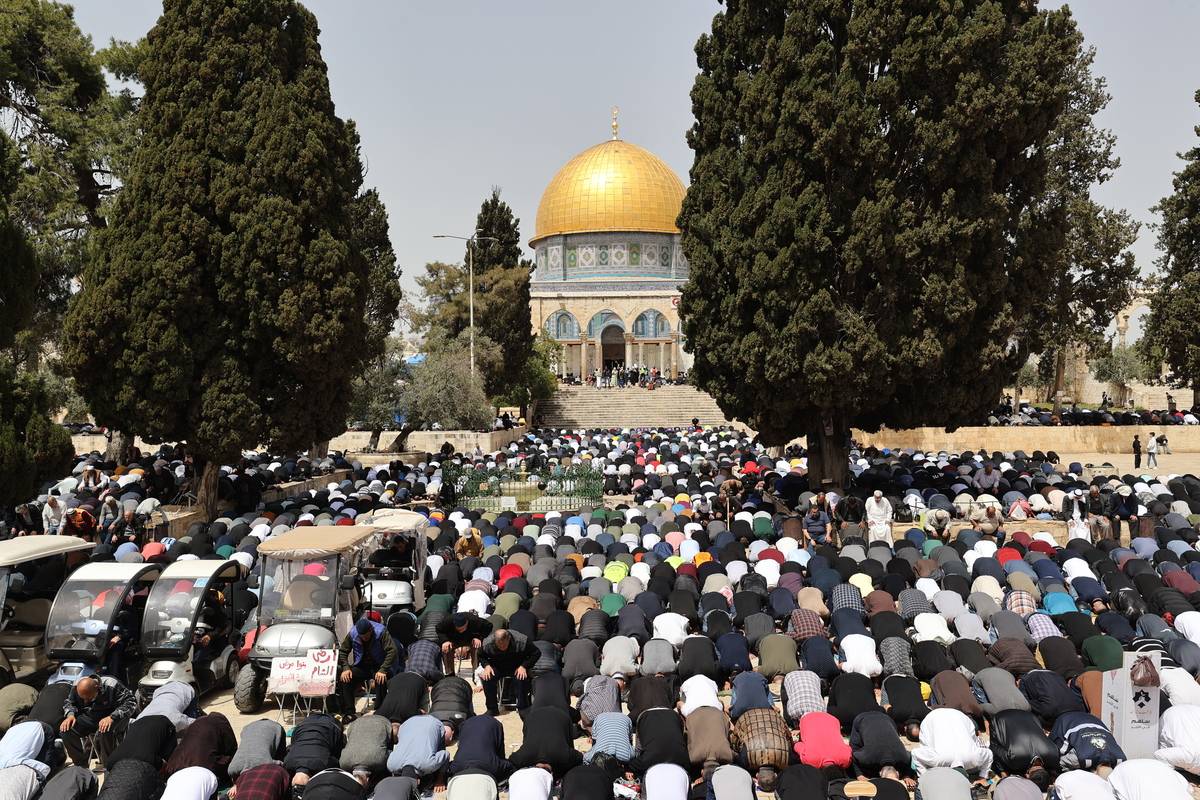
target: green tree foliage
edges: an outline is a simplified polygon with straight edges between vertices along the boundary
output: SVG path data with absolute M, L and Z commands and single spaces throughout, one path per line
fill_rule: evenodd
M 729 1 L 696 46 L 699 70 L 691 93 L 696 122 L 687 137 L 696 157 L 679 222 L 691 272 L 682 296 L 683 331 L 695 355 L 692 379 L 715 397 L 725 413 L 750 423 L 769 444 L 808 435 L 810 480 L 844 482 L 849 427 L 955 425 L 983 416 L 1028 356 L 1029 287 L 1039 281 L 1046 259 L 1063 246 L 1063 214 L 1045 204 L 1050 138 L 1068 98 L 1080 38 L 1067 10 L 1041 11 L 1025 0 L 969 0 L 949 5 L 917 0 Z
M 357 247 L 352 210 L 362 177 L 353 127 L 335 116 L 314 16 L 293 0 L 167 0 L 137 70 L 145 88 L 139 115 L 141 134 L 127 180 L 65 321 L 65 358 L 99 422 L 167 441 L 186 441 L 203 469 L 201 500 L 214 512 L 216 465 L 261 442 L 294 449 L 339 433 L 346 418 L 349 383 L 366 354 L 366 306 L 370 267 Z
M 1139 273 L 1130 247 L 1136 240 L 1140 226 L 1125 211 L 1105 208 L 1090 198 L 1092 188 L 1109 180 L 1120 164 L 1114 153 L 1116 138 L 1111 131 L 1097 127 L 1095 118 L 1111 100 L 1103 78 L 1091 74 L 1095 49 L 1081 49 L 1070 71 L 1071 89 L 1067 103 L 1052 134 L 1048 151 L 1048 190 L 1044 196 L 1045 213 L 1064 212 L 1066 220 L 1066 243 L 1060 250 L 1048 252 L 1036 291 L 1029 294 L 1036 309 L 1031 323 L 1044 343 L 1040 356 L 1052 373 L 1047 399 L 1054 400 L 1064 384 L 1066 362 L 1073 351 L 1093 351 L 1103 344 L 1102 336 L 1117 314 L 1131 301 Z
M 1114 385 L 1121 390 L 1120 400 L 1125 403 L 1128 399 L 1126 395 L 1129 385 L 1135 382 L 1149 383 L 1158 377 L 1158 370 L 1153 362 L 1147 362 L 1137 345 L 1112 344 L 1097 354 L 1089 363 L 1090 370 L 1097 381 Z
M 70 291 L 70 280 L 81 273 L 91 231 L 106 224 L 108 199 L 120 188 L 115 154 L 126 145 L 133 102 L 128 93 L 110 94 L 90 39 L 78 29 L 70 6 L 48 0 L 8 0 L 0 6 L 0 119 L 15 141 L 22 169 L 11 194 L 18 221 L 29 236 L 43 269 L 37 287 L 37 315 L 26 333 L 25 354 L 36 353 L 37 344 L 55 335 Z
M 369 291 L 367 296 L 366 317 L 367 327 L 366 338 L 368 352 L 370 359 L 383 358 L 399 314 L 403 295 L 400 284 L 401 271 L 398 265 L 390 238 L 387 211 L 376 190 L 370 189 L 360 194 L 351 206 L 352 226 L 355 245 L 368 266 Z
M 463 264 L 430 263 L 425 266 L 425 275 L 416 278 L 426 305 L 418 320 L 419 327 L 428 334 L 438 328 L 450 339 L 469 329 L 469 279 L 466 258 L 473 257 L 477 351 L 476 358 L 478 367 L 478 336 L 485 336 L 500 347 L 502 359 L 492 369 L 480 369 L 488 395 L 499 396 L 512 391 L 532 353 L 534 335 L 529 320 L 530 278 L 534 264 L 522 258 L 519 221 L 495 187 L 482 204 L 476 222 L 477 241 L 468 243 Z
M 54 407 L 45 381 L 33 373 L 17 373 L 11 364 L 0 359 L 0 505 L 10 505 L 30 500 L 35 492 L 44 482 L 62 477 L 69 468 L 74 452 L 70 436 L 66 429 L 51 422 L 46 414 Z
M 6 134 L 0 131 L 0 349 L 8 349 L 15 343 L 18 334 L 29 325 L 34 315 L 37 288 L 40 274 L 40 267 L 33 248 L 28 242 L 21 224 L 15 219 L 8 198 L 12 197 L 19 179 L 19 158 L 15 146 Z
M 522 417 L 527 417 L 527 408 L 530 402 L 549 399 L 557 390 L 558 378 L 551 366 L 562 358 L 562 347 L 551 337 L 544 335 L 536 335 L 530 355 L 520 370 L 513 373 L 507 392 L 500 394 L 496 399 L 499 405 L 519 406 Z
M 1141 342 L 1145 357 L 1156 357 L 1155 363 L 1166 363 L 1167 381 L 1175 387 L 1200 388 L 1200 306 L 1200 144 L 1181 155 L 1185 166 L 1174 176 L 1172 194 L 1162 199 L 1154 210 L 1162 217 L 1157 229 L 1160 255 L 1156 262 L 1156 273 Z M 1200 90 L 1194 98 L 1200 105 Z M 1200 137 L 1200 125 L 1194 131 Z
M 470 371 L 469 347 L 462 336 L 444 342 L 427 352 L 425 361 L 411 370 L 411 378 L 406 382 L 402 392 L 403 399 L 402 410 L 407 419 L 407 425 L 416 428 L 426 428 L 436 424 L 447 430 L 489 430 L 493 419 L 492 409 L 478 380 L 473 380 Z M 481 351 L 481 342 L 476 338 L 477 361 Z M 485 341 L 483 351 L 494 348 L 490 342 Z
M 392 336 L 386 339 L 383 353 L 371 360 L 361 374 L 355 377 L 351 384 L 351 397 L 348 424 L 360 423 L 372 432 L 371 449 L 377 448 L 382 431 L 396 428 L 395 414 L 403 407 L 403 390 L 408 371 L 403 358 L 404 344 L 400 337 Z

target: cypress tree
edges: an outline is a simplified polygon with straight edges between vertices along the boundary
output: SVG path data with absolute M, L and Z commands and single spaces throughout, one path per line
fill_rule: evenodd
M 750 423 L 767 443 L 781 444 L 800 434 L 808 438 L 810 481 L 845 482 L 849 429 L 963 424 L 988 410 L 1028 355 L 1029 292 L 1044 260 L 1063 246 L 1063 212 L 1045 203 L 1048 140 L 1069 94 L 1069 71 L 1082 43 L 1067 10 L 1040 11 L 1028 0 L 965 0 L 948 4 L 917 0 L 729 0 L 696 46 L 699 70 L 692 92 L 695 122 L 687 137 L 695 156 L 680 222 L 691 272 L 680 302 L 684 333 L 695 356 L 692 378 L 715 397 L 725 413 Z
M 1200 315 L 1200 144 L 1182 154 L 1183 168 L 1173 176 L 1173 193 L 1162 199 L 1154 209 L 1160 216 L 1157 245 L 1159 250 L 1149 307 L 1140 344 L 1144 358 L 1167 365 L 1167 381 L 1174 387 L 1200 388 L 1200 329 L 1196 326 Z M 1196 91 L 1195 100 L 1200 105 L 1200 91 Z M 1193 130 L 1200 137 L 1200 125 Z
M 353 128 L 335 115 L 314 16 L 294 0 L 165 0 L 162 15 L 149 34 L 138 74 L 146 89 L 140 112 L 141 135 L 124 187 L 66 318 L 64 356 L 99 422 L 160 439 L 187 442 L 197 466 L 202 504 L 213 513 L 218 465 L 247 447 L 265 443 L 291 449 L 330 437 L 345 424 L 349 382 L 365 356 L 365 313 L 369 268 L 354 242 L 351 209 L 362 178 Z

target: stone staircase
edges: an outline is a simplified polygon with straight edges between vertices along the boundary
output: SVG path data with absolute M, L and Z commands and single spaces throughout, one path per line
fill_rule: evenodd
M 639 427 L 675 427 L 688 425 L 694 417 L 704 426 L 730 425 L 713 398 L 692 386 L 663 386 L 651 391 L 642 388 L 608 389 L 561 385 L 553 397 L 538 404 L 539 419 L 543 426 L 570 429 L 600 427 L 630 428 Z

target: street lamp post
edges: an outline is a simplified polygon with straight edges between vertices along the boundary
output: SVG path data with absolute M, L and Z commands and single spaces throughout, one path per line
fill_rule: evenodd
M 483 240 L 498 241 L 497 237 L 481 236 L 477 231 L 470 237 L 465 237 L 454 235 L 435 234 L 432 238 L 445 239 L 455 239 L 467 242 L 467 255 L 469 279 L 469 328 L 470 350 L 470 371 L 473 380 L 476 371 L 475 362 L 475 333 L 474 310 L 473 271 L 473 252 L 477 242 Z

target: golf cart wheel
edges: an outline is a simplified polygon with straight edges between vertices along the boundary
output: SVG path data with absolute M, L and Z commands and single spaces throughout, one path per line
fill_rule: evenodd
M 221 687 L 226 689 L 235 687 L 240 676 L 241 666 L 237 656 L 236 651 L 228 655 L 222 677 L 220 683 Z
M 252 714 L 260 711 L 265 699 L 266 689 L 266 676 L 260 676 L 252 665 L 249 665 L 238 673 L 234 687 L 234 702 L 237 709 L 240 713 Z

